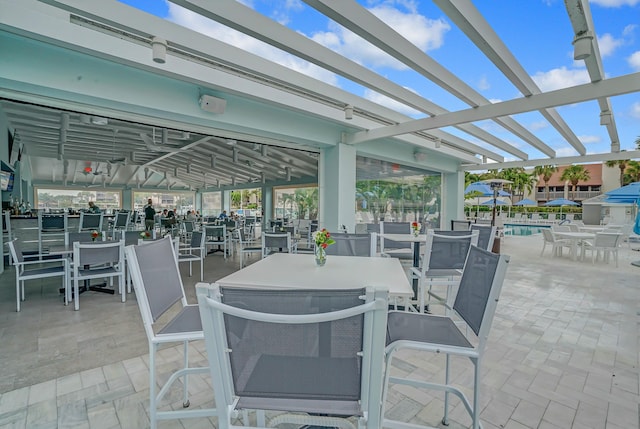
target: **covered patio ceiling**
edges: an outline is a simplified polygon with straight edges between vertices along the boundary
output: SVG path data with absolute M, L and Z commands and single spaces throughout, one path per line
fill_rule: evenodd
M 459 169 L 467 170 L 548 164 L 560 164 L 640 157 L 640 152 L 629 150 L 620 154 L 620 139 L 611 98 L 640 91 L 639 72 L 607 78 L 596 37 L 582 37 L 596 34 L 588 0 L 566 0 L 563 22 L 576 39 L 586 39 L 581 56 L 590 77 L 591 83 L 544 92 L 478 9 L 468 0 L 433 0 L 443 13 L 502 74 L 517 94 L 510 100 L 492 101 L 404 37 L 360 3 L 354 1 L 304 0 L 306 6 L 350 31 L 455 98 L 463 107 L 448 109 L 386 77 L 235 0 L 169 0 L 201 18 L 210 19 L 278 49 L 294 57 L 420 113 L 413 118 L 391 103 L 375 102 L 217 39 L 113 0 L 26 0 L 19 2 L 0 0 L 0 30 L 13 36 L 26 37 L 48 45 L 105 60 L 122 67 L 195 85 L 201 93 L 273 107 L 279 127 L 248 117 L 240 128 L 231 110 L 204 122 L 195 114 L 169 124 L 153 119 L 129 121 L 124 106 L 110 110 L 96 105 L 90 114 L 79 108 L 44 107 L 6 100 L 42 101 L 14 90 L 3 90 L 1 106 L 19 145 L 32 160 L 32 169 L 53 183 L 135 185 L 191 189 L 212 186 L 308 178 L 317 175 L 317 152 L 322 148 L 339 142 L 354 145 L 359 154 L 394 161 L 392 153 L 397 148 L 399 162 L 436 171 L 443 161 L 454 161 Z M 578 103 L 597 103 L 598 114 L 583 120 L 602 123 L 610 142 L 610 153 L 589 153 L 579 136 L 582 130 L 568 124 L 555 108 Z M 557 151 L 534 130 L 520 123 L 516 115 L 537 111 L 577 155 L 559 158 Z M 299 117 L 330 129 L 337 140 L 318 134 L 316 127 L 293 131 Z M 153 44 L 165 48 L 161 62 L 152 60 Z M 102 174 L 87 177 L 83 172 L 87 165 Z M 553 43 L 564 43 L 572 51 L 571 38 Z M 477 125 L 484 120 L 491 120 L 493 127 Z M 502 138 L 506 129 L 513 138 Z M 198 98 L 192 102 L 198 111 Z

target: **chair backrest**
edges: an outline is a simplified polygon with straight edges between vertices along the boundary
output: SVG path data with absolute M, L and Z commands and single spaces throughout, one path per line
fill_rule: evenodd
M 596 247 L 600 247 L 615 248 L 619 246 L 621 238 L 622 238 L 622 234 L 618 233 L 599 232 L 595 234 L 594 245 Z
M 478 247 L 490 251 L 492 250 L 496 234 L 497 228 L 496 226 L 478 225 L 472 224 L 470 230 L 473 231 L 478 231 Z
M 131 214 L 131 212 L 122 210 L 116 213 L 116 217 L 115 218 L 113 227 L 116 228 L 123 229 L 127 227 Z
M 451 220 L 451 230 L 456 231 L 468 231 L 472 225 L 470 221 L 464 220 Z
M 175 304 L 181 300 L 183 307 L 187 304 L 182 281 L 176 259 L 171 237 L 167 235 L 164 239 L 146 242 L 141 245 L 129 246 L 125 249 L 129 266 L 131 277 L 147 334 L 150 338 L 154 336 L 152 325 Z
M 187 233 L 192 233 L 195 229 L 195 222 L 193 221 L 183 221 L 181 225 L 182 225 L 183 230 Z
M 409 234 L 411 231 L 409 222 L 389 222 L 381 221 L 379 224 L 379 228 L 381 236 L 381 248 L 386 249 L 394 249 L 411 248 L 411 243 L 406 241 L 401 241 L 385 240 L 382 234 Z
M 291 253 L 291 234 L 287 232 L 288 233 L 278 233 L 262 232 L 262 241 L 263 257 L 275 251 L 279 252 L 281 248 L 283 252 L 284 251 Z
M 203 232 L 197 231 L 193 231 L 191 236 L 190 245 L 191 248 L 197 248 L 204 249 L 205 245 L 205 238 L 206 238 Z
M 141 233 L 145 233 L 145 231 L 126 231 L 122 230 L 120 231 L 115 231 L 113 236 L 114 240 L 120 240 L 124 239 L 125 246 L 134 245 L 138 244 L 138 242 L 141 237 Z
M 218 240 L 225 240 L 226 238 L 226 226 L 224 225 L 208 225 L 206 226 L 205 227 L 205 233 L 207 237 L 210 237 L 214 238 Z
M 7 242 L 11 256 L 11 260 L 14 264 L 19 263 L 23 263 L 24 259 L 22 246 L 17 237 Z
M 106 241 L 84 242 L 73 242 L 73 255 L 74 267 L 96 266 L 106 264 L 117 264 L 124 260 L 124 240 L 118 241 Z
M 379 410 L 381 383 L 369 383 L 370 374 L 380 374 L 383 355 L 384 335 L 375 335 L 376 327 L 383 329 L 386 324 L 386 293 L 363 289 L 343 290 L 309 290 L 299 289 L 259 290 L 248 288 L 219 288 L 216 284 L 209 288 L 201 285 L 196 288 L 216 402 L 222 418 L 232 409 L 231 401 L 238 399 L 237 407 L 270 410 L 284 410 L 347 416 L 369 413 L 372 419 L 376 419 L 376 411 L 368 412 L 368 407 Z
M 570 231 L 573 232 L 580 232 L 580 228 L 578 224 L 572 223 L 571 223 L 566 226 L 568 226 Z
M 354 256 L 361 256 L 368 257 L 375 256 L 376 252 L 376 233 L 365 233 L 361 234 L 353 233 L 331 233 L 331 237 L 334 239 L 335 243 L 327 247 L 326 250 L 327 255 Z
M 551 228 L 552 231 L 557 232 L 571 232 L 571 227 L 570 229 L 569 225 L 552 225 Z
M 65 232 L 65 245 L 70 246 L 76 242 L 92 242 L 91 232 L 87 231 L 82 232 Z M 96 241 L 102 241 L 102 238 L 97 238 Z
M 295 236 L 296 230 L 294 226 L 281 226 L 279 227 L 275 227 L 273 231 L 273 232 L 280 233 L 289 233 L 293 238 L 294 234 Z
M 547 242 L 551 243 L 555 242 L 555 238 L 553 235 L 553 233 L 550 228 L 540 228 L 540 230 L 543 236 L 544 241 Z
M 63 232 L 67 230 L 68 221 L 66 213 L 60 214 L 46 214 L 39 212 L 38 214 L 39 230 L 43 232 Z
M 472 246 L 469 251 L 465 266 L 453 305 L 454 311 L 461 317 L 477 336 L 479 341 L 478 349 L 483 349 L 487 339 L 506 272 L 509 256 L 497 254 Z
M 89 230 L 96 230 L 101 231 L 102 229 L 103 218 L 104 214 L 102 213 L 90 213 L 80 212 L 80 218 L 78 232 Z
M 440 270 L 463 269 L 466 261 L 469 250 L 472 245 L 476 246 L 478 241 L 479 231 L 438 231 L 428 230 L 424 248 L 423 263 L 423 272 L 431 270 Z

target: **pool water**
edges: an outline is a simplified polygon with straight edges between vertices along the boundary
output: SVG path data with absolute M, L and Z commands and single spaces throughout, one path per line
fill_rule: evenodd
M 551 226 L 529 225 L 508 224 L 504 224 L 505 234 L 509 235 L 520 236 L 527 236 L 541 233 L 541 229 L 545 228 L 549 228 Z

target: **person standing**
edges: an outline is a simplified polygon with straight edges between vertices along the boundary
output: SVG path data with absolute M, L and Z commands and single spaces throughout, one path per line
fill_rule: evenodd
M 149 197 L 147 205 L 144 206 L 145 222 L 145 230 L 150 231 L 154 229 L 154 219 L 156 212 L 152 204 L 152 199 L 150 198 Z

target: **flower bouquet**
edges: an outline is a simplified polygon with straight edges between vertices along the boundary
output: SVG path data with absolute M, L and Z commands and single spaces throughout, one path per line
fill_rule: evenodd
M 313 233 L 313 237 L 315 244 L 315 261 L 317 265 L 322 266 L 326 263 L 326 248 L 330 245 L 334 244 L 335 240 L 331 237 L 329 232 L 324 228 Z
M 97 230 L 92 230 L 90 235 L 91 235 L 92 242 L 93 241 L 97 241 L 95 240 L 102 236 L 102 232 Z
M 152 238 L 151 237 L 151 232 L 149 231 L 144 231 L 140 233 L 140 237 L 144 240 Z
M 410 226 L 411 226 L 411 233 L 416 237 L 420 234 L 421 228 L 421 226 L 419 222 L 415 221 L 413 221 Z

